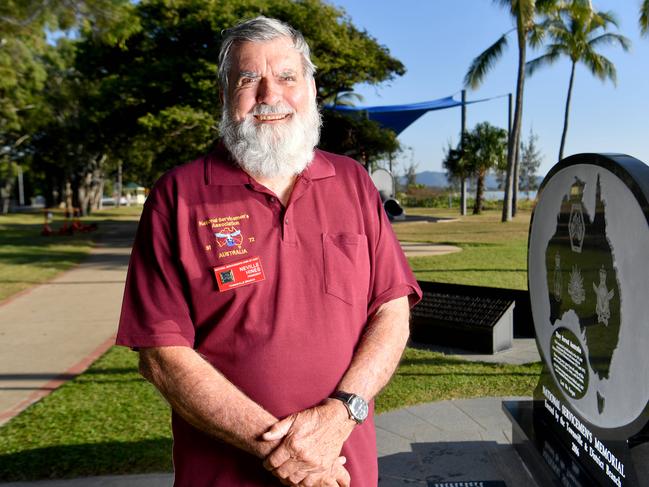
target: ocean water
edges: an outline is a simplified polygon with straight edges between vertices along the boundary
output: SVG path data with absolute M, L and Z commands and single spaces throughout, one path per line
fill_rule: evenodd
M 504 191 L 500 190 L 488 190 L 484 192 L 484 196 L 486 200 L 500 200 L 504 199 Z M 532 200 L 536 199 L 537 191 L 530 191 L 528 196 L 528 193 L 524 191 L 519 191 L 518 196 L 519 200 L 526 199 L 530 199 Z M 470 195 L 475 196 L 474 192 Z

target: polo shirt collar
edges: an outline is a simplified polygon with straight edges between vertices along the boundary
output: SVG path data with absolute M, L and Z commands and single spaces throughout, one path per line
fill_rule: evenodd
M 250 177 L 236 163 L 220 140 L 214 151 L 206 157 L 205 177 L 207 185 L 229 186 L 238 185 L 244 185 L 250 183 Z
M 251 177 L 237 165 L 223 144 L 219 142 L 213 153 L 209 155 L 206 159 L 205 177 L 207 185 L 231 186 L 236 185 L 243 185 L 251 183 Z M 301 177 L 307 180 L 317 180 L 335 176 L 335 169 L 333 164 L 322 151 L 316 149 L 314 158 L 307 168 L 302 172 Z
M 335 168 L 332 162 L 327 157 L 325 153 L 317 149 L 315 152 L 314 158 L 302 174 L 305 179 L 312 180 L 322 179 L 335 176 Z

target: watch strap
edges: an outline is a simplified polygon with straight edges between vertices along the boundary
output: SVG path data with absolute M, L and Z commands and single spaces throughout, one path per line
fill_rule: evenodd
M 349 393 L 342 391 L 337 390 L 329 397 L 331 398 L 339 400 L 343 403 L 348 412 L 349 418 L 359 424 L 363 423 L 367 416 L 361 417 L 357 417 L 352 408 L 352 401 L 355 399 L 360 400 L 364 403 L 367 409 L 367 402 L 361 397 L 355 394 Z
M 353 397 L 353 394 L 341 391 L 336 391 L 330 396 L 331 398 L 338 399 L 342 401 L 346 404 L 347 404 L 349 400 Z

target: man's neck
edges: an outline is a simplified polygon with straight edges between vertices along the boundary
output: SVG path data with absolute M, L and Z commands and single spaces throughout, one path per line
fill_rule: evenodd
M 255 181 L 273 191 L 284 207 L 286 206 L 290 198 L 297 176 L 293 175 L 293 176 L 278 177 L 272 178 L 266 178 L 254 177 Z

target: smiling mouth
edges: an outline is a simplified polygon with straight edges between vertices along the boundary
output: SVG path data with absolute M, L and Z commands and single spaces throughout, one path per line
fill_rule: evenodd
M 255 119 L 262 122 L 272 121 L 276 121 L 285 119 L 291 116 L 291 114 L 289 113 L 285 113 L 283 114 L 258 114 L 254 115 Z

